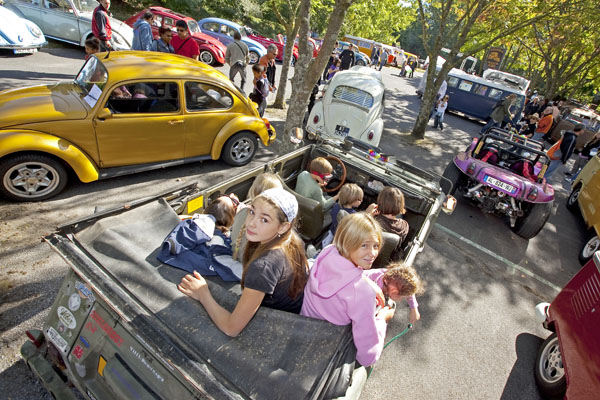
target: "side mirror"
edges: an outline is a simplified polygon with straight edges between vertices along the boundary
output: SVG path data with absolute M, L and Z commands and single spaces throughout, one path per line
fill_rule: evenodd
M 107 108 L 105 107 L 98 112 L 97 117 L 100 120 L 105 120 L 106 118 L 110 118 L 112 115 L 111 111 Z
M 442 207 L 442 211 L 447 214 L 452 214 L 452 213 L 456 207 L 457 203 L 457 202 L 456 198 L 450 195 L 447 195 L 446 198 L 443 203 Z

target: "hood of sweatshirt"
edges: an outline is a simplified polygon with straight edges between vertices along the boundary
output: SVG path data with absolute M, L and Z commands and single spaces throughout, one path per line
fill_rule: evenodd
M 307 284 L 310 291 L 324 298 L 329 298 L 337 293 L 349 284 L 359 279 L 362 274 L 362 270 L 354 265 L 351 261 L 340 255 L 335 245 L 330 245 L 323 249 L 315 261 L 310 273 L 311 277 Z

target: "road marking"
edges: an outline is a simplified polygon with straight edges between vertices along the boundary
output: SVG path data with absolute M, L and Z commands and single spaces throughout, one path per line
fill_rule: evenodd
M 490 256 L 512 268 L 534 279 L 558 292 L 560 292 L 562 289 L 549 281 L 540 276 L 517 264 L 495 253 L 490 250 L 455 232 L 449 229 L 438 223 L 435 223 L 436 227 L 449 234 L 468 244 L 482 252 Z

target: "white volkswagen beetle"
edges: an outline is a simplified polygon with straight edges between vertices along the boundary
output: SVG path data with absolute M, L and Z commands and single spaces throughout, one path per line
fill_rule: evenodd
M 385 89 L 380 72 L 367 67 L 355 66 L 349 70 L 338 72 L 331 80 L 325 89 L 323 97 L 316 102 L 308 118 L 306 129 L 309 134 L 313 134 L 323 137 L 342 140 L 348 136 L 362 141 L 375 147 L 379 145 L 383 129 L 382 113 L 384 105 Z
M 16 54 L 29 53 L 33 53 L 43 46 L 47 43 L 44 35 L 39 27 L 34 23 L 26 19 L 20 17 L 10 10 L 0 5 L 0 49 L 7 49 L 11 50 Z M 1 5 L 3 0 L 0 0 Z

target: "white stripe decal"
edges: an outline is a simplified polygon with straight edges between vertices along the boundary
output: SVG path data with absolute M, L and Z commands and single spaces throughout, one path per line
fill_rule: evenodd
M 559 293 L 562 289 L 549 281 L 538 275 L 519 265 L 514 263 L 507 259 L 478 244 L 443 226 L 436 222 L 436 227 L 440 229 L 446 233 L 451 235 L 470 245 L 512 268 L 532 278 L 549 287 Z

